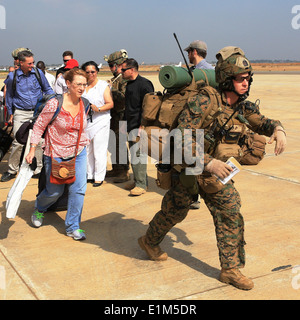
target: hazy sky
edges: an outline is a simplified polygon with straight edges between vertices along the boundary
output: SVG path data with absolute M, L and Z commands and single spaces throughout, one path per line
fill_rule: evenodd
M 208 44 L 208 61 L 215 60 L 215 55 L 222 47 L 230 45 L 240 46 L 245 52 L 248 59 L 288 59 L 300 61 L 300 30 L 292 27 L 292 19 L 300 21 L 300 8 L 298 20 L 297 13 L 292 13 L 292 8 L 296 5 L 300 4 L 300 0 L 259 0 L 244 1 L 230 0 L 209 1 L 197 0 L 129 0 L 125 1 L 115 0 L 104 1 L 94 0 L 0 0 L 0 19 L 5 9 L 6 29 L 0 29 L 0 65 L 7 65 L 12 63 L 11 50 L 22 46 L 29 47 L 35 53 L 35 61 L 42 60 L 47 64 L 60 64 L 62 60 L 61 53 L 66 50 L 72 50 L 80 64 L 92 59 L 99 63 L 104 63 L 103 56 L 120 49 L 127 49 L 129 56 L 134 58 L 140 63 L 163 63 L 184 61 L 173 36 L 175 31 L 183 49 L 196 39 L 203 40 Z

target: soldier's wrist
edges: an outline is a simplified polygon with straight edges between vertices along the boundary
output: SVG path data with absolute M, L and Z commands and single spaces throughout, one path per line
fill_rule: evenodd
M 275 129 L 275 133 L 276 132 L 280 131 L 284 133 L 286 137 L 286 133 L 285 130 L 281 127 L 276 127 Z

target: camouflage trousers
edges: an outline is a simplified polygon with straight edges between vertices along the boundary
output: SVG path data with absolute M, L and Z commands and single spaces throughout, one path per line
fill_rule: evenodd
M 213 218 L 215 228 L 220 264 L 222 268 L 231 268 L 236 267 L 241 268 L 245 265 L 244 236 L 244 221 L 240 212 L 241 202 L 239 194 L 232 182 L 228 182 L 218 193 L 205 193 L 199 186 L 199 193 L 207 206 Z M 161 210 L 157 213 L 149 224 L 149 227 L 146 233 L 146 239 L 150 246 L 154 246 L 158 245 L 173 226 L 185 219 L 189 210 L 189 207 L 193 200 L 193 197 L 181 183 L 177 174 L 172 176 L 172 187 L 165 195 L 162 201 Z

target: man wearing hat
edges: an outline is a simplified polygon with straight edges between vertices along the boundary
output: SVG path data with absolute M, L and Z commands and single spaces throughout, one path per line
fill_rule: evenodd
M 188 54 L 189 62 L 193 64 L 192 70 L 195 69 L 214 69 L 212 65 L 208 63 L 205 59 L 207 55 L 207 46 L 205 42 L 198 40 L 194 40 L 187 48 L 183 49 L 188 52 Z M 195 195 L 192 204 L 190 205 L 190 209 L 199 209 L 200 207 L 200 203 L 198 195 Z
M 54 90 L 56 94 L 62 94 L 67 92 L 68 90 L 63 74 L 62 72 L 58 77 L 56 81 L 54 86 Z M 74 59 L 69 59 L 71 60 L 68 60 L 65 66 L 64 71 L 65 72 L 76 67 L 79 67 L 79 65 L 78 61 Z
M 189 60 L 194 66 L 193 68 L 202 69 L 213 69 L 212 65 L 208 63 L 205 59 L 207 54 L 207 46 L 205 42 L 198 40 L 194 40 L 187 48 L 183 49 L 188 52 L 188 56 Z

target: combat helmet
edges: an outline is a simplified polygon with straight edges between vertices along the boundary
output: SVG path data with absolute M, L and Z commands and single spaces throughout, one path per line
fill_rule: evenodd
M 108 62 L 110 64 L 115 64 L 119 65 L 125 62 L 128 58 L 128 54 L 126 50 L 124 49 L 122 49 L 120 50 L 110 54 L 109 56 L 105 55 L 104 58 L 104 60 Z
M 216 81 L 219 85 L 219 88 L 223 91 L 232 91 L 239 95 L 241 101 L 242 100 L 246 99 L 249 94 L 251 84 L 253 80 L 252 77 L 253 73 L 252 72 L 252 67 L 250 61 L 246 58 L 243 50 L 237 47 L 229 46 L 222 49 L 217 53 L 216 57 L 218 60 L 217 64 L 215 68 L 216 76 Z M 249 73 L 251 76 L 249 83 L 249 87 L 247 93 L 242 95 L 238 94 L 235 90 L 232 80 L 234 77 L 242 73 Z
M 30 51 L 30 52 L 32 51 L 28 48 L 27 48 L 22 47 L 18 48 L 12 51 L 12 53 L 11 53 L 13 58 L 15 59 L 18 58 L 18 53 L 24 51 Z

